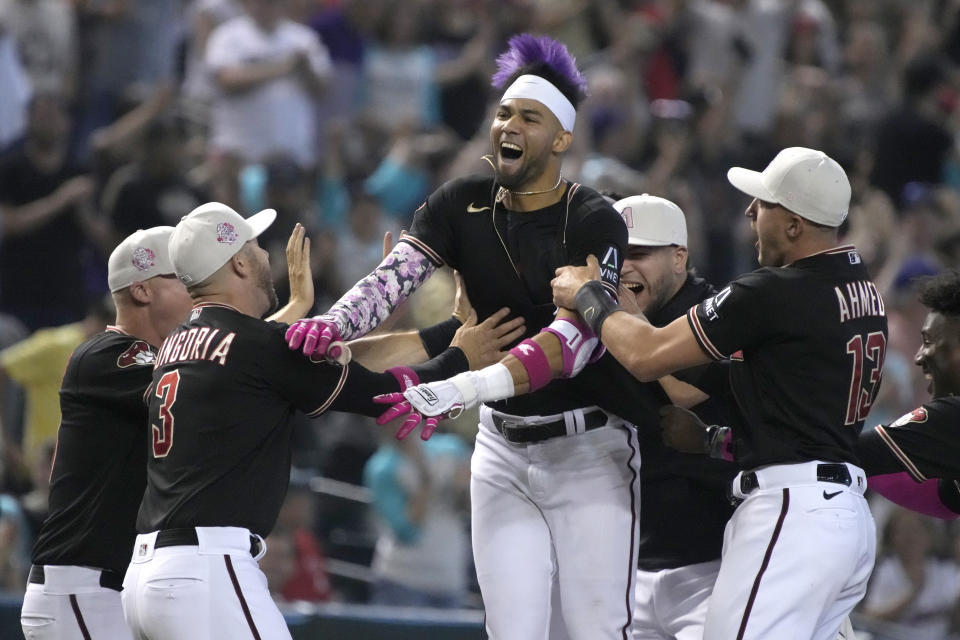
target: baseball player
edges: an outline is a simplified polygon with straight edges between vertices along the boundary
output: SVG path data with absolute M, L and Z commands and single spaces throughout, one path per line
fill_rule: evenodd
M 847 215 L 851 190 L 844 169 L 820 151 L 796 147 L 782 150 L 761 173 L 735 167 L 727 173 L 732 185 L 754 198 L 745 212 L 757 234 L 758 261 L 763 268 L 741 277 L 662 329 L 620 310 L 598 282 L 599 266 L 592 256 L 585 267 L 562 267 L 552 285 L 556 305 L 576 309 L 619 362 L 641 380 L 652 380 L 669 372 L 731 357 L 730 384 L 744 421 L 734 429 L 733 450 L 742 469 L 732 483 L 733 496 L 742 501 L 726 527 L 721 567 L 709 605 L 704 631 L 705 640 L 797 637 L 828 640 L 835 638 L 843 620 L 863 595 L 875 556 L 875 527 L 864 497 L 865 474 L 855 463 L 854 445 L 880 383 L 887 333 L 884 303 L 853 246 L 837 246 L 837 229 Z M 404 394 L 415 412 L 433 416 L 473 404 L 477 396 L 487 400 L 525 391 L 525 370 L 505 362 L 515 384 L 492 395 L 482 385 L 496 373 L 493 366 L 470 375 L 408 389 Z
M 422 366 L 393 368 L 387 373 L 374 373 L 357 364 L 343 366 L 303 358 L 288 349 L 284 341 L 285 324 L 260 320 L 276 303 L 267 254 L 255 240 L 274 220 L 275 212 L 268 209 L 246 219 L 221 203 L 207 203 L 183 218 L 171 235 L 169 249 L 173 267 L 194 301 L 188 321 L 174 329 L 157 352 L 152 381 L 144 396 L 149 400 L 147 484 L 136 522 L 138 531 L 122 594 L 123 610 L 135 636 L 152 640 L 183 639 L 291 638 L 282 616 L 271 599 L 256 561 L 266 552 L 263 540 L 273 527 L 287 487 L 290 461 L 290 415 L 296 408 L 314 417 L 329 408 L 375 415 L 382 409 L 369 396 L 467 369 L 467 356 L 455 346 Z
M 175 277 L 166 246 L 173 227 L 156 227 L 135 232 L 117 246 L 108 261 L 108 282 L 116 308 L 116 323 L 79 346 L 70 358 L 60 390 L 62 415 L 50 485 L 49 513 L 40 530 L 33 549 L 31 570 L 21 613 L 22 629 L 27 640 L 132 639 L 122 614 L 120 590 L 135 534 L 134 522 L 145 484 L 146 408 L 141 397 L 151 379 L 156 346 L 189 312 L 191 302 L 183 285 Z
M 636 640 L 698 640 L 702 637 L 708 599 L 719 571 L 723 530 L 734 509 L 725 494 L 737 470 L 730 462 L 681 453 L 665 447 L 661 441 L 658 416 L 655 412 L 636 422 L 643 462 L 641 467 L 640 530 L 633 633 Z M 717 292 L 710 284 L 687 269 L 687 233 L 684 213 L 675 203 L 647 194 L 621 199 L 613 205 L 623 216 L 628 229 L 628 246 L 621 278 L 620 303 L 626 311 L 643 313 L 653 326 L 661 327 L 684 315 L 688 309 Z M 678 375 L 699 388 L 710 388 L 712 396 L 730 396 L 726 363 L 715 363 Z M 710 424 L 727 419 L 716 401 L 700 403 L 695 411 Z M 634 310 L 627 304 L 634 299 Z
M 549 38 L 525 34 L 511 38 L 509 50 L 500 56 L 493 84 L 505 88 L 490 130 L 492 175 L 469 176 L 443 185 L 416 211 L 411 230 L 381 265 L 343 297 L 326 315 L 295 324 L 288 335 L 291 347 L 331 356 L 339 355 L 338 341 L 367 333 L 443 263 L 460 270 L 480 319 L 505 305 L 526 319 L 527 338 L 513 348 L 518 366 L 530 369 L 530 395 L 481 407 L 479 432 L 472 460 L 471 500 L 473 557 L 485 606 L 487 634 L 496 640 L 545 639 L 550 628 L 552 579 L 558 579 L 563 620 L 573 640 L 621 639 L 629 636 L 632 616 L 631 593 L 636 563 L 637 506 L 639 467 L 636 434 L 619 416 L 630 409 L 630 397 L 606 382 L 603 367 L 620 367 L 610 357 L 584 369 L 598 342 L 569 311 L 554 315 L 549 282 L 557 266 L 583 262 L 591 252 L 602 257 L 604 287 L 615 296 L 627 236 L 622 218 L 598 192 L 563 179 L 561 162 L 572 141 L 577 106 L 585 83 L 564 45 Z M 490 388 L 513 387 L 509 371 L 501 366 Z M 387 411 L 388 417 L 410 410 L 404 403 Z M 431 426 L 426 424 L 420 437 L 429 437 Z
M 136 533 L 135 520 L 146 482 L 147 409 L 142 396 L 151 380 L 157 347 L 168 333 L 188 315 L 192 303 L 188 294 L 174 273 L 167 246 L 173 227 L 162 226 L 135 232 L 118 245 L 108 260 L 108 282 L 117 311 L 116 323 L 76 348 L 68 365 L 60 393 L 62 413 L 49 497 L 50 513 L 39 531 L 21 616 L 23 631 L 28 639 L 56 640 L 132 638 L 122 614 L 120 589 Z M 278 319 L 295 319 L 312 305 L 312 283 L 309 267 L 309 241 L 298 224 L 288 242 L 287 253 L 292 295 L 290 303 L 274 316 Z
M 939 518 L 956 519 L 960 513 L 960 442 L 957 436 L 957 425 L 960 419 L 960 366 L 960 273 L 949 271 L 925 281 L 920 289 L 920 302 L 929 309 L 921 330 L 921 344 L 914 359 L 927 378 L 931 400 L 888 425 L 879 425 L 862 433 L 857 445 L 857 453 L 870 476 L 870 486 L 889 499 L 905 507 Z

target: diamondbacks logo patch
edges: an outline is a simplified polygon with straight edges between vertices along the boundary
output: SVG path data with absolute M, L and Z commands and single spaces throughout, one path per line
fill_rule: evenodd
M 235 227 L 231 224 L 227 222 L 217 224 L 217 242 L 219 243 L 232 245 L 237 241 L 238 237 Z
M 136 365 L 152 365 L 155 361 L 155 354 L 148 343 L 138 340 L 125 350 L 117 359 L 117 366 L 121 368 L 125 368 Z
M 146 271 L 155 265 L 155 254 L 151 249 L 142 246 L 138 246 L 133 253 L 131 261 L 134 267 L 140 271 Z
M 928 417 L 927 411 L 924 407 L 920 407 L 915 409 L 909 413 L 902 416 L 890 425 L 891 427 L 901 426 L 908 423 L 922 423 L 927 421 Z

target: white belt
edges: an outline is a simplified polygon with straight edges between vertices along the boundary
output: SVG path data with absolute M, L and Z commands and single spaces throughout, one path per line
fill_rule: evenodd
M 765 490 L 823 483 L 848 487 L 850 491 L 863 495 L 867 487 L 866 474 L 862 469 L 850 463 L 831 463 L 820 461 L 803 462 L 805 463 L 773 465 L 738 473 L 732 483 L 732 492 L 735 497 L 745 499 L 754 489 Z M 825 479 L 824 471 L 833 469 L 839 466 L 846 468 L 851 483 Z

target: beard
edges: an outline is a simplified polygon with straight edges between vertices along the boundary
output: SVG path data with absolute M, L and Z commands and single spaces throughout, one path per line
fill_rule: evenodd
M 256 286 L 265 296 L 268 304 L 268 308 L 262 316 L 267 316 L 276 311 L 279 307 L 279 299 L 272 279 L 272 275 L 268 266 L 259 263 L 256 279 Z

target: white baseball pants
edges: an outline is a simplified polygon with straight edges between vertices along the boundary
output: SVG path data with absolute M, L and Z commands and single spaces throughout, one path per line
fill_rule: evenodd
M 26 640 L 83 640 L 90 638 L 97 640 L 132 640 L 133 636 L 124 619 L 120 592 L 100 586 L 100 570 L 83 567 L 45 565 L 44 570 L 44 584 L 28 583 L 21 613 L 21 626 Z
M 132 560 L 125 577 L 122 599 L 125 617 L 138 640 L 234 640 L 240 639 L 290 640 L 291 636 L 282 615 L 269 594 L 266 577 L 260 570 L 256 559 L 250 555 L 250 535 L 248 529 L 233 527 L 197 527 L 198 546 L 154 547 L 157 532 L 137 536 Z
M 563 623 L 571 640 L 626 640 L 631 637 L 634 577 L 636 572 L 639 505 L 639 455 L 635 428 L 613 417 L 606 426 L 575 435 L 562 436 L 530 444 L 512 444 L 503 439 L 492 423 L 490 408 L 482 406 L 481 422 L 471 466 L 472 540 L 476 570 L 485 606 L 487 631 L 491 640 L 548 640 L 550 627 L 552 582 L 557 581 Z
M 845 618 L 863 597 L 874 562 L 876 545 L 875 525 L 865 499 L 866 479 L 863 469 L 847 464 L 853 483 L 849 486 L 817 480 L 817 461 L 798 464 L 775 465 L 755 471 L 760 486 L 745 496 L 740 490 L 740 474 L 734 480 L 734 494 L 744 499 L 726 526 L 720 572 L 708 608 L 703 640 L 834 640 Z
M 634 621 L 634 640 L 701 640 L 707 611 L 707 604 L 720 568 L 720 559 L 676 568 L 653 571 L 638 570 L 636 579 Z

